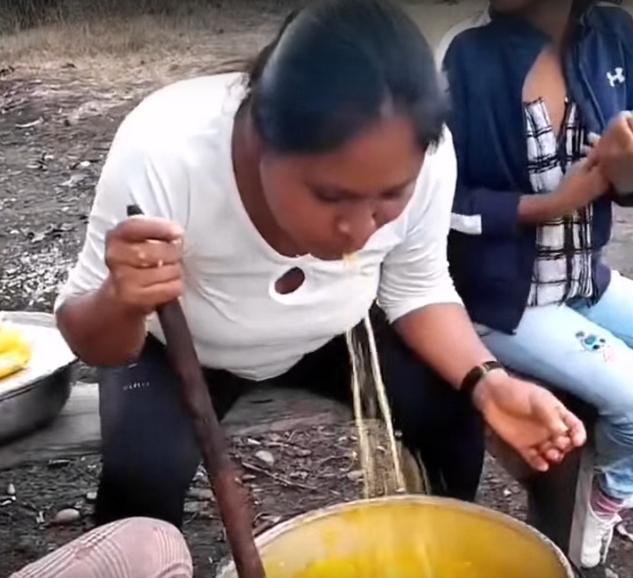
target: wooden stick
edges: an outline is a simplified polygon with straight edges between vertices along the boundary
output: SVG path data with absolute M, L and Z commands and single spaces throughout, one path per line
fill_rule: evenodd
M 203 374 L 183 310 L 179 302 L 175 301 L 159 308 L 157 312 L 166 341 L 167 353 L 173 368 L 179 377 L 182 398 L 192 419 L 196 436 L 210 483 L 214 491 L 221 517 L 224 525 L 239 578 L 265 578 L 265 571 L 254 540 L 253 527 L 253 517 L 248 493 L 241 483 L 241 479 L 229 455 L 225 437 L 214 409 L 208 387 Z M 128 216 L 143 214 L 139 207 L 132 205 L 128 207 Z

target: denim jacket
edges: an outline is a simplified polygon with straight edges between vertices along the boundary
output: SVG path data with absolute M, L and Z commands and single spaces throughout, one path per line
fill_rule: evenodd
M 526 76 L 550 38 L 520 19 L 507 15 L 487 13 L 454 28 L 441 45 L 440 63 L 447 80 L 452 103 L 449 126 L 453 134 L 458 162 L 458 183 L 455 197 L 449 241 L 449 258 L 455 283 L 474 322 L 509 333 L 516 329 L 526 307 L 532 279 L 536 247 L 536 227 L 518 224 L 519 197 L 530 192 L 522 92 Z M 564 72 L 570 97 L 576 103 L 588 131 L 601 134 L 616 114 L 633 108 L 633 19 L 622 8 L 602 5 L 589 9 L 582 15 L 564 56 Z M 610 282 L 610 271 L 600 256 L 612 233 L 612 203 L 631 204 L 633 195 L 625 198 L 604 197 L 594 203 L 592 229 L 594 256 L 594 299 L 598 300 Z

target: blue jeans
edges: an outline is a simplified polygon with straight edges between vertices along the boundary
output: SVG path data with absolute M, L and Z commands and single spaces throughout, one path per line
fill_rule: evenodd
M 596 431 L 596 454 L 597 480 L 604 492 L 615 499 L 630 499 L 633 495 L 633 282 L 614 271 L 611 283 L 598 303 L 591 306 L 584 302 L 571 303 L 567 305 L 535 307 L 527 309 L 515 334 L 509 335 L 478 326 L 480 337 L 496 357 L 509 368 L 569 392 L 596 407 L 599 415 Z

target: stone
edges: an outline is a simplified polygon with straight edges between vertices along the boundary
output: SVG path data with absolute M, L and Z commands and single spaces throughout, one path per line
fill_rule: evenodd
M 77 510 L 73 508 L 68 508 L 62 510 L 58 512 L 53 521 L 53 523 L 61 525 L 65 525 L 73 523 L 79 521 L 81 518 L 81 513 Z
M 362 470 L 353 470 L 348 473 L 347 476 L 349 480 L 354 482 L 358 482 L 362 480 L 364 476 L 364 474 Z
M 212 490 L 207 488 L 191 488 L 188 493 L 188 497 L 194 500 L 201 501 L 214 501 L 215 499 L 214 494 Z
M 261 462 L 270 467 L 274 466 L 275 459 L 271 452 L 264 450 L 259 450 L 254 456 Z

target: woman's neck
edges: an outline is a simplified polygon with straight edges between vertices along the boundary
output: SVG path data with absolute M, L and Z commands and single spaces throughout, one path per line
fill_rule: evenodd
M 543 0 L 533 3 L 530 7 L 526 8 L 521 15 L 530 24 L 550 37 L 557 46 L 561 45 L 565 38 L 569 28 L 572 11 L 573 0 Z

